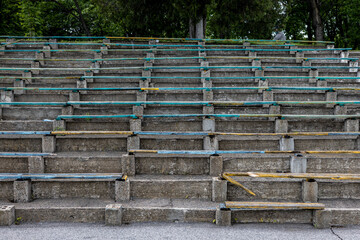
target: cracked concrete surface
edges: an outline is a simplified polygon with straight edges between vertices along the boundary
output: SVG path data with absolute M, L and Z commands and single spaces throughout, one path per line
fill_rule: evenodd
M 0 239 L 5 239 L 9 240 L 16 239 L 93 239 L 108 239 L 113 238 L 118 240 L 120 235 L 122 239 L 185 239 L 222 239 L 226 238 L 231 239 L 286 239 L 299 240 L 304 239 L 309 240 L 314 239 L 318 240 L 321 239 L 334 240 L 341 239 L 346 240 L 357 239 L 360 234 L 360 226 L 351 226 L 344 228 L 322 229 L 316 229 L 312 226 L 307 224 L 283 224 L 279 225 L 273 224 L 240 224 L 229 227 L 221 227 L 211 224 L 198 224 L 174 223 L 170 224 L 158 223 L 136 223 L 119 227 L 111 227 L 100 224 L 46 223 L 40 224 L 27 224 L 13 225 L 9 227 L 0 227 L 1 234 Z

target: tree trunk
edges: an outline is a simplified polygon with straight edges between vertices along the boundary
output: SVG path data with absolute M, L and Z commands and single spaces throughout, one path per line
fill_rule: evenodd
M 189 22 L 189 37 L 191 38 L 195 38 L 195 26 L 192 19 L 190 17 Z
M 205 37 L 206 17 L 202 17 L 197 23 L 194 23 L 193 19 L 189 19 L 189 34 L 190 38 L 204 39 Z
M 75 6 L 76 4 L 77 11 L 79 15 L 79 19 L 82 25 L 87 36 L 90 36 L 90 32 L 87 26 L 83 16 L 82 13 L 81 9 L 77 0 L 74 0 Z
M 196 31 L 195 38 L 202 39 L 204 38 L 204 18 L 200 18 L 200 19 L 196 24 Z
M 318 41 L 323 41 L 324 39 L 324 28 L 320 14 L 319 9 L 319 0 L 308 0 L 310 4 L 311 8 L 310 15 L 311 15 L 313 28 L 315 31 L 315 39 Z

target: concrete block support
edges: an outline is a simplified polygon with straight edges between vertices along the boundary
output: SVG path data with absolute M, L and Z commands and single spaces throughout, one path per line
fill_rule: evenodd
M 311 69 L 309 72 L 309 78 L 310 76 L 309 83 L 316 83 L 317 79 L 318 75 L 319 77 L 318 70 L 316 69 Z
M 214 177 L 212 181 L 212 201 L 217 202 L 222 202 L 227 200 L 227 182 L 226 180 L 222 180 L 218 177 Z
M 89 70 L 84 72 L 84 76 L 89 77 L 89 78 L 86 78 L 86 80 L 89 84 L 90 83 L 94 82 L 94 78 L 90 78 L 93 77 L 94 75 L 95 74 L 91 71 Z
M 257 59 L 253 59 L 255 60 L 252 60 L 252 67 L 261 67 L 261 61 Z M 255 68 L 253 68 L 252 71 L 255 71 Z
M 140 119 L 130 119 L 130 131 L 141 131 L 142 127 L 142 120 Z
M 45 58 L 50 58 L 51 57 L 51 53 L 50 50 L 51 50 L 50 46 L 45 46 L 43 47 L 44 53 Z
M 264 77 L 264 70 L 255 70 L 255 77 Z
M 142 102 L 146 101 L 147 97 L 147 91 L 138 91 L 137 94 L 136 98 L 137 96 L 137 101 L 141 101 Z
M 69 101 L 80 101 L 80 93 L 78 92 L 70 92 L 69 95 Z
M 147 70 L 148 71 L 143 70 L 142 73 L 142 78 L 139 83 L 139 87 L 144 88 L 146 88 L 150 86 L 151 80 L 151 71 Z
M 213 105 L 211 106 L 203 106 L 203 114 L 214 114 L 214 106 Z
M 42 156 L 30 156 L 28 159 L 28 165 L 29 173 L 43 173 L 45 172 L 45 168 L 44 159 Z
M 20 79 L 16 79 L 14 82 L 14 87 L 25 87 L 25 81 Z M 18 94 L 18 95 L 26 93 L 25 92 L 25 90 L 14 90 L 14 94 Z
M 359 120 L 357 119 L 346 119 L 344 125 L 345 125 L 344 127 L 344 131 L 347 132 L 358 132 L 359 130 Z
M 155 54 L 153 53 L 146 53 L 146 58 L 150 58 L 149 59 L 148 61 L 152 63 L 154 63 L 155 62 L 154 57 L 155 59 Z
M 101 66 L 100 62 L 94 62 L 90 68 L 92 68 L 93 73 L 99 73 L 100 72 L 99 68 L 101 68 Z
M 145 61 L 144 64 L 144 68 L 147 69 L 153 67 L 153 63 L 149 61 Z M 147 70 L 151 72 L 152 70 L 151 69 Z
M 206 136 L 204 139 L 203 146 L 204 150 L 217 150 L 219 149 L 218 142 L 218 138 L 217 140 L 216 136 Z
M 295 54 L 299 51 L 297 51 L 298 47 L 299 46 L 290 46 L 290 50 L 294 50 L 293 51 L 289 51 L 289 53 L 290 55 Z
M 125 201 L 129 201 L 130 199 L 130 182 L 128 178 L 126 181 L 120 180 L 116 180 L 115 183 L 115 201 L 118 202 Z
M 337 101 L 337 92 L 333 92 L 330 91 L 326 92 L 326 101 Z M 326 107 L 329 108 L 333 108 L 334 106 L 334 104 L 326 104 Z
M 55 43 L 57 43 L 57 39 L 49 39 L 49 42 L 53 44 L 50 44 L 50 47 L 53 49 L 58 49 L 58 44 Z
M 206 56 L 206 52 L 199 51 L 199 56 L 200 58 L 198 62 L 200 63 L 204 61 L 206 60 L 201 58 L 205 58 Z
M 307 158 L 302 156 L 303 155 L 295 155 L 290 157 L 290 172 L 293 173 L 306 173 L 307 169 Z
M 334 110 L 334 115 L 347 115 L 347 106 L 345 106 L 335 105 Z
M 318 202 L 318 183 L 314 180 L 308 181 L 304 180 L 302 186 L 302 198 L 304 202 Z
M 31 182 L 27 180 L 23 181 L 15 181 L 13 182 L 14 198 L 14 202 L 29 202 L 31 199 Z
M 325 80 L 317 80 L 316 83 L 316 87 L 327 87 L 328 85 L 327 86 L 327 81 Z M 325 93 L 325 91 L 323 90 L 318 90 L 315 92 L 320 93 Z
M 3 112 L 3 110 L 0 103 L 0 120 L 2 120 Z
M 127 150 L 130 151 L 128 150 L 140 149 L 140 140 L 139 136 L 133 135 L 135 136 L 129 136 L 127 139 Z
M 222 174 L 223 170 L 223 157 L 221 156 L 210 156 L 210 170 L 209 175 L 212 176 L 220 176 Z
M 121 163 L 122 169 L 123 174 L 125 174 L 129 176 L 134 176 L 136 171 L 135 164 L 135 157 L 136 156 L 132 155 L 124 154 L 126 155 L 122 155 L 121 159 Z
M 0 49 L 0 55 L 5 55 L 5 52 L 3 50 L 7 49 L 4 47 L 6 46 L 1 46 Z
M 290 137 L 281 137 L 280 140 L 280 151 L 293 151 L 294 149 L 294 138 Z
M 296 63 L 302 63 L 304 59 L 304 52 L 296 52 Z
M 12 91 L 1 91 L 1 102 L 13 102 L 14 100 L 14 92 Z
M 78 80 L 77 83 L 77 88 L 87 88 L 87 80 Z
M 8 226 L 12 225 L 15 221 L 15 206 L 11 205 L 7 206 L 0 206 L 0 226 Z
M 139 117 L 142 117 L 144 113 L 144 106 L 133 106 L 133 115 L 135 115 Z
M 42 137 L 42 152 L 45 153 L 54 153 L 56 150 L 56 136 L 46 136 L 46 135 Z
M 216 211 L 216 225 L 221 226 L 231 226 L 231 213 L 230 209 L 221 209 L 218 207 Z
M 356 208 L 326 208 L 328 209 L 321 210 L 317 210 L 314 212 L 313 223 L 316 228 L 329 228 L 332 226 L 360 225 L 360 211 Z
M 31 62 L 31 68 L 32 68 L 31 72 L 34 74 L 38 74 L 41 72 L 37 69 L 40 68 L 40 63 L 36 61 L 33 62 Z
M 257 53 L 253 51 L 249 51 L 248 53 L 249 57 L 249 62 L 253 62 L 251 61 L 256 58 L 257 54 Z
M 267 88 L 269 86 L 268 81 L 267 79 L 260 79 L 258 82 L 258 87 L 261 88 Z M 264 90 L 262 89 L 258 89 L 258 93 L 262 93 Z
M 66 129 L 66 121 L 64 120 L 55 120 L 53 123 L 53 131 L 65 131 Z
M 275 122 L 275 133 L 284 133 L 288 132 L 288 120 L 276 119 Z
M 309 70 L 308 71 L 309 68 L 307 67 L 311 67 L 311 61 L 307 60 L 304 60 L 302 63 L 302 67 L 305 67 L 303 68 L 302 69 L 303 72 L 308 72 Z
M 74 107 L 72 105 L 70 106 L 66 106 L 62 107 L 62 115 L 73 115 L 74 111 Z
M 203 121 L 202 126 L 203 124 L 203 131 L 211 132 L 215 132 L 215 118 L 211 117 L 212 118 L 204 118 Z
M 358 72 L 358 68 L 359 64 L 358 66 L 358 61 L 350 61 L 349 64 L 349 68 L 350 66 L 349 71 L 350 72 Z
M 330 228 L 331 226 L 330 222 L 331 220 L 331 214 L 327 214 L 330 212 L 326 210 L 317 210 L 314 212 L 313 223 L 314 227 L 321 229 L 326 228 Z
M 102 59 L 103 59 L 103 55 L 101 51 L 97 51 L 99 52 L 95 52 L 94 55 L 94 59 L 97 59 L 96 62 L 99 62 L 101 64 L 104 62 L 98 59 Z
M 213 101 L 213 91 L 207 90 L 203 90 L 203 101 Z
M 273 101 L 274 97 L 273 99 L 273 91 L 263 91 L 263 101 Z M 263 107 L 268 107 L 271 105 L 267 104 L 264 104 Z
M 344 51 L 340 52 L 340 58 L 342 58 L 340 62 L 342 63 L 346 63 L 349 61 L 347 60 L 342 59 L 345 58 L 349 58 L 349 52 L 347 51 Z
M 123 209 L 121 204 L 108 204 L 110 205 L 106 205 L 105 212 L 105 225 L 110 226 L 117 226 L 122 224 L 122 215 Z
M 26 81 L 27 83 L 31 83 L 33 82 L 31 78 L 32 76 L 32 72 L 27 70 L 23 72 L 22 75 L 22 79 Z
M 108 47 L 106 46 L 101 46 L 100 49 L 102 54 L 104 55 L 108 54 Z
M 269 110 L 269 114 L 278 114 L 282 113 L 280 111 L 280 107 L 279 105 L 275 106 L 274 105 L 270 105 Z M 270 117 L 269 120 L 271 121 L 275 121 L 276 118 L 274 118 Z
M 35 55 L 35 59 L 39 61 L 42 66 L 46 63 L 42 60 L 46 57 L 45 56 L 43 52 L 36 52 Z

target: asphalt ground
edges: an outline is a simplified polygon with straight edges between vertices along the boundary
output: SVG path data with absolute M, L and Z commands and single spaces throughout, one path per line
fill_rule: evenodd
M 213 224 L 189 223 L 138 223 L 119 226 L 106 226 L 102 224 L 66 223 L 22 223 L 19 225 L 13 225 L 9 227 L 0 227 L 0 240 L 43 239 L 49 240 L 56 239 L 152 239 L 169 239 L 173 240 L 182 239 L 218 239 L 216 240 L 225 239 L 229 240 L 238 239 L 264 239 L 268 240 L 277 239 L 296 240 L 300 239 L 309 240 L 313 239 L 320 240 L 324 239 L 329 240 L 336 240 L 341 239 L 345 240 L 360 239 L 360 226 L 336 227 L 329 229 L 317 229 L 309 224 L 237 224 L 230 227 L 220 227 Z

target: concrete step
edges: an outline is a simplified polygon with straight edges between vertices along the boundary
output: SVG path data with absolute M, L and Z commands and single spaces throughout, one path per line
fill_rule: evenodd
M 88 179 L 80 177 L 67 179 L 35 178 L 30 177 L 30 180 L 16 180 L 12 178 L 2 177 L 0 184 L 2 191 L 0 197 L 0 199 L 17 202 L 28 202 L 34 199 L 63 198 L 79 198 L 112 199 L 116 199 L 118 200 L 125 197 L 128 198 L 123 194 L 128 194 L 128 192 L 124 192 L 123 187 L 128 184 L 128 181 L 118 180 L 118 173 L 117 173 L 111 178 L 104 178 Z M 79 176 L 85 174 L 75 173 L 73 175 Z M 105 175 L 96 173 L 95 176 L 100 176 Z M 45 176 L 52 176 L 55 174 L 45 174 Z
M 230 183 L 227 184 L 227 200 L 232 201 L 285 201 L 297 201 L 295 202 L 307 201 L 306 197 L 309 197 L 306 192 L 307 187 L 303 187 L 309 183 L 300 179 L 276 179 L 261 178 L 251 179 L 243 177 L 235 177 L 233 178 L 257 195 L 255 196 L 248 193 L 243 189 Z M 311 188 L 314 187 L 318 190 L 311 197 L 313 200 L 318 199 L 318 201 L 336 199 L 350 199 L 359 200 L 359 195 L 357 191 L 359 185 L 359 181 L 331 180 L 316 180 L 315 182 L 311 182 Z
M 215 214 L 217 203 L 201 200 L 180 200 L 174 199 L 136 200 L 128 202 L 117 203 L 112 200 L 108 200 L 86 199 L 82 200 L 76 199 L 38 199 L 29 203 L 12 203 L 0 201 L 0 205 L 12 205 L 15 209 L 15 219 L 21 216 L 21 222 L 79 222 L 104 223 L 108 225 L 119 225 L 128 223 L 145 222 L 207 222 L 211 223 L 215 218 Z M 121 218 L 116 219 L 111 212 L 115 210 L 110 206 L 115 204 L 121 207 Z
M 131 104 L 136 102 L 129 102 L 130 104 L 100 104 L 104 101 L 97 101 L 100 103 L 87 106 L 86 104 L 82 105 L 84 107 L 77 107 L 77 102 L 70 102 L 59 100 L 61 101 L 53 101 L 59 104 L 51 107 L 50 103 L 43 102 L 33 104 L 30 98 L 29 101 L 19 102 L 17 106 L 14 105 L 10 106 L 6 105 L 2 110 L 1 116 L 3 120 L 38 120 L 49 119 L 53 120 L 62 115 L 120 115 L 136 114 L 137 116 L 146 115 L 192 114 L 203 114 L 204 112 L 203 106 L 199 105 L 199 106 L 187 104 L 174 106 L 174 105 L 165 105 L 149 104 L 142 110 L 141 115 L 137 112 L 135 104 Z M 212 107 L 213 114 L 271 114 L 294 115 L 352 115 L 357 115 L 360 111 L 360 105 L 353 105 L 345 107 L 336 106 L 335 108 L 327 107 L 323 104 L 317 106 L 309 107 L 310 104 L 299 105 L 301 104 L 290 107 L 276 107 L 276 113 L 273 106 L 269 108 L 265 107 L 227 106 L 218 106 Z M 65 111 L 70 107 L 58 107 L 64 105 L 69 102 L 72 106 L 70 112 Z M 100 97 L 103 95 L 89 95 L 92 96 L 96 97 Z M 34 106 L 37 104 L 45 106 Z M 51 95 L 55 97 L 60 95 Z M 20 103 L 24 105 L 20 107 Z M 122 102 L 115 100 L 115 102 Z M 47 100 L 53 100 L 48 98 Z
M 61 132 L 56 135 L 50 135 L 50 133 L 36 134 L 0 134 L 0 141 L 1 144 L 0 151 L 5 152 L 80 152 L 88 151 L 101 152 L 120 152 L 132 150 L 180 150 L 188 151 L 209 150 L 219 150 L 230 151 L 234 150 L 255 151 L 332 151 L 353 150 L 355 151 L 359 149 L 359 137 L 358 133 L 350 133 L 347 135 L 336 134 L 322 135 L 320 132 L 313 135 L 297 136 L 298 135 L 291 136 L 283 135 L 247 134 L 229 135 L 219 133 L 219 134 L 188 134 L 188 135 L 156 133 L 152 135 L 148 134 L 131 135 L 131 133 L 111 134 L 98 134 L 95 132 L 92 134 L 66 134 L 62 135 Z
M 106 91 L 80 91 L 80 93 L 73 93 L 69 90 L 63 91 L 54 91 L 24 90 L 26 94 L 6 94 L 14 102 L 56 102 L 79 101 L 88 101 L 92 102 L 101 101 L 113 101 L 124 102 L 129 101 L 133 102 L 137 101 L 142 102 L 150 101 L 177 102 L 187 102 L 191 101 L 196 102 L 214 102 L 219 101 L 223 102 L 250 101 L 295 101 L 299 102 L 314 101 L 357 101 L 360 95 L 360 91 L 353 90 L 347 91 L 339 90 L 334 93 L 330 93 L 320 90 L 317 93 L 316 90 L 295 90 L 291 91 L 281 90 L 274 90 L 259 93 L 257 89 L 253 90 L 215 90 L 211 91 L 212 99 L 208 100 L 204 99 L 204 90 L 150 90 L 141 94 L 138 90 Z M 307 106 L 295 103 L 293 106 L 306 108 Z M 237 108 L 243 108 L 246 106 L 234 106 Z M 313 103 L 310 107 L 316 105 Z M 281 107 L 285 109 L 287 106 Z M 253 107 L 247 105 L 246 107 Z M 5 99 L 4 101 L 10 101 Z
M 122 118 L 117 119 L 112 119 L 108 120 L 104 119 L 83 119 L 67 120 L 55 125 L 53 119 L 35 120 L 4 120 L 0 121 L 0 131 L 46 131 L 57 130 L 80 131 L 128 131 L 132 130 L 141 131 L 196 131 L 194 132 L 205 131 L 232 132 L 239 133 L 257 133 L 291 132 L 309 132 L 356 131 L 357 126 L 356 121 L 354 122 L 341 120 L 337 121 L 320 120 L 286 120 L 281 121 L 261 119 L 234 119 L 228 118 L 226 119 L 216 118 L 214 127 L 212 122 L 211 129 L 208 121 L 201 118 L 166 118 L 137 120 Z
M 2 220 L 1 225 L 12 225 L 16 218 L 20 223 L 33 222 L 70 222 L 93 223 L 104 223 L 108 225 L 117 225 L 140 222 L 199 222 L 216 223 L 219 225 L 226 225 L 223 220 L 230 217 L 228 224 L 245 223 L 286 223 L 313 224 L 318 228 L 327 228 L 333 226 L 342 226 L 360 224 L 353 219 L 358 219 L 359 207 L 353 204 L 347 207 L 332 207 L 332 202 L 325 202 L 326 209 L 322 210 L 255 210 L 245 210 L 233 211 L 224 215 L 216 211 L 218 203 L 206 201 L 165 199 L 147 200 L 138 200 L 127 202 L 117 203 L 111 200 L 104 200 L 88 199 L 84 200 L 74 199 L 39 199 L 29 203 L 13 203 L 2 201 L 0 203 L 4 208 L 3 210 L 4 214 Z M 10 206 L 7 210 L 4 206 Z
M 32 165 L 32 161 L 39 161 L 42 163 L 39 169 L 46 173 L 84 173 L 88 172 L 107 173 L 114 171 L 125 171 L 124 164 L 121 159 L 125 152 L 58 152 L 53 156 L 45 156 L 42 158 L 20 157 L 22 156 L 2 156 L 0 159 L 1 165 L 0 172 L 18 173 L 36 171 Z M 179 155 L 166 155 L 136 154 L 134 158 L 134 174 L 153 174 L 176 175 L 206 175 L 210 174 L 211 162 L 211 156 Z M 244 171 L 279 172 L 290 172 L 294 154 L 270 154 L 262 155 L 246 154 L 238 155 L 234 154 L 222 156 L 222 167 L 218 169 L 214 169 L 211 173 L 225 171 L 229 172 Z M 302 154 L 306 164 L 304 167 L 307 172 L 322 173 L 359 173 L 359 156 L 348 154 L 342 156 L 337 154 Z
M 4 199 L 9 201 L 22 202 L 27 202 L 33 199 L 64 198 L 75 198 L 114 199 L 118 201 L 134 199 L 156 199 L 163 198 L 186 199 L 192 199 L 211 200 L 214 188 L 212 186 L 212 177 L 208 176 L 165 176 L 143 175 L 132 177 L 125 181 L 113 179 L 36 179 L 21 181 L 16 181 L 12 179 L 5 178 L 0 181 L 0 186 L 3 191 L 0 194 L 0 199 Z M 78 173 L 73 175 L 80 175 Z

